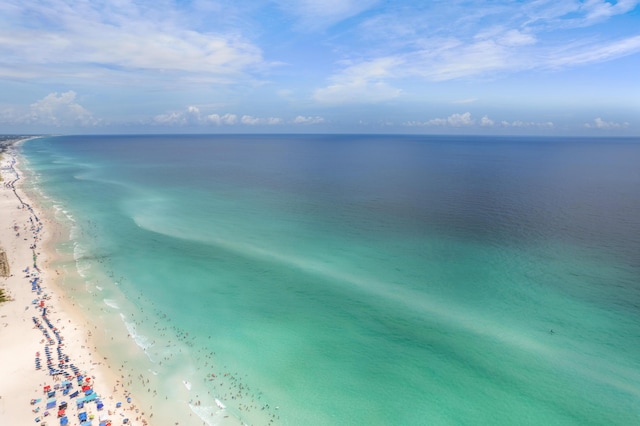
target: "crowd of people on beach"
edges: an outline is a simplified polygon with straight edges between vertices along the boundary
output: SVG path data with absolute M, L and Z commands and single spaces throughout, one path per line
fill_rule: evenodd
M 15 188 L 20 176 L 15 167 L 16 163 L 15 157 L 11 155 L 9 164 L 6 168 L 15 179 L 3 180 L 3 186 L 13 192 L 19 203 L 17 208 L 27 210 L 29 217 L 29 222 L 23 225 L 12 223 L 16 238 L 26 241 L 33 253 L 33 263 L 21 270 L 34 296 L 30 306 L 24 309 L 34 309 L 36 314 L 32 316 L 33 328 L 41 334 L 40 343 L 43 347 L 42 351 L 36 351 L 34 358 L 34 369 L 43 372 L 45 376 L 40 398 L 32 398 L 29 402 L 34 422 L 41 425 L 49 424 L 91 426 L 96 419 L 100 426 L 109 426 L 117 424 L 129 425 L 135 423 L 126 416 L 122 402 L 117 402 L 114 410 L 105 408 L 105 403 L 102 397 L 98 395 L 94 388 L 94 376 L 88 371 L 84 371 L 73 362 L 72 355 L 67 352 L 62 330 L 65 326 L 59 327 L 60 318 L 55 318 L 55 307 L 50 305 L 51 298 L 44 284 L 43 276 L 38 264 L 38 244 L 42 239 L 43 224 L 31 206 L 22 199 Z M 130 409 L 134 408 L 130 395 L 125 394 L 125 400 Z M 146 419 L 138 418 L 139 424 L 146 425 Z M 43 369 L 43 361 L 47 362 Z

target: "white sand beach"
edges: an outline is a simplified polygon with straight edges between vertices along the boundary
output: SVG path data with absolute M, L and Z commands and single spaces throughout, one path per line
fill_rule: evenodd
M 0 304 L 0 424 L 15 425 L 41 424 L 54 425 L 62 424 L 81 425 L 84 417 L 94 425 L 150 424 L 148 417 L 136 405 L 136 398 L 128 392 L 123 380 L 94 349 L 91 333 L 81 317 L 66 300 L 55 279 L 58 273 L 48 263 L 54 253 L 48 248 L 55 233 L 55 224 L 42 215 L 21 190 L 21 181 L 16 179 L 20 171 L 15 156 L 5 152 L 0 163 L 2 178 L 0 185 L 0 248 L 5 251 L 10 271 L 8 276 L 0 278 L 0 287 L 11 300 Z M 88 398 L 82 407 L 78 406 L 78 398 Z

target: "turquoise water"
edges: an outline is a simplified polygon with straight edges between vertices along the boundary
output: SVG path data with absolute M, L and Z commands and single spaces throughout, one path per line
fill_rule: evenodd
M 148 396 L 176 406 L 191 403 L 193 424 L 224 422 L 225 414 L 251 424 L 316 425 L 355 424 L 634 424 L 640 422 L 640 149 L 639 140 L 357 136 L 78 136 L 35 139 L 21 147 L 42 203 L 72 230 L 70 241 L 60 243 L 59 250 L 74 256 L 62 269 L 80 271 L 81 282 L 68 282 L 69 292 L 105 332 L 127 331 L 138 342 L 134 352 L 117 341 L 102 349 L 133 373 L 151 377 L 159 396 Z M 215 398 L 228 407 L 220 413 Z

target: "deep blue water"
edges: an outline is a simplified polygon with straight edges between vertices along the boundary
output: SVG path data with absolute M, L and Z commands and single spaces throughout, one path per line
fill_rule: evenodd
M 59 251 L 75 254 L 73 265 L 84 277 L 78 282 L 68 281 L 69 292 L 106 325 L 122 318 L 140 346 L 135 354 L 118 347 L 102 348 L 117 358 L 130 360 L 130 371 L 152 371 L 160 394 L 173 396 L 183 380 L 192 384 L 188 399 L 203 401 L 193 410 L 212 423 L 221 422 L 214 397 L 228 405 L 225 413 L 252 424 L 408 424 L 634 424 L 640 420 L 640 139 L 618 139 L 271 135 L 267 136 L 80 136 L 45 138 L 27 142 L 22 149 L 37 188 L 49 198 L 40 200 L 72 230 L 71 241 L 59 243 Z

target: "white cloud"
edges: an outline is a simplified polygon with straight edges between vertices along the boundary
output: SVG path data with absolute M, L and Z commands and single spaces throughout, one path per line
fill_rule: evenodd
M 317 89 L 313 96 L 315 100 L 325 103 L 374 103 L 389 100 L 398 97 L 402 91 L 383 82 L 378 82 L 372 83 L 365 81 L 353 81 L 351 82 L 341 83 L 330 85 L 325 88 Z
M 332 84 L 324 88 L 316 89 L 312 97 L 316 100 L 325 103 L 372 103 L 384 101 L 398 97 L 402 91 L 391 86 L 383 80 L 393 75 L 402 60 L 392 57 L 384 57 L 373 60 L 361 62 L 354 64 L 349 64 L 341 71 L 330 78 Z
M 412 121 L 405 124 L 409 126 L 428 127 L 464 127 L 471 126 L 475 124 L 475 120 L 471 118 L 471 112 L 466 112 L 461 114 L 455 113 L 445 118 L 435 118 L 422 122 L 416 121 Z
M 72 91 L 59 94 L 57 93 L 52 93 L 31 105 L 31 113 L 30 121 L 42 124 L 51 124 L 57 126 L 89 126 L 97 124 L 97 121 L 89 111 L 75 101 L 76 93 Z
M 613 16 L 626 13 L 634 9 L 640 2 L 637 0 L 619 0 L 615 3 L 603 0 L 587 0 L 580 5 L 580 10 L 584 12 L 584 23 L 589 24 L 601 21 Z
M 211 114 L 206 116 L 205 122 L 210 123 L 217 125 L 235 125 L 238 121 L 237 115 L 228 113 L 221 116 L 217 114 Z
M 279 118 L 272 117 L 264 118 L 259 117 L 255 117 L 248 115 L 243 115 L 241 119 L 241 124 L 252 125 L 275 125 L 282 124 L 283 120 Z
M 25 78 L 48 77 L 53 74 L 59 77 L 93 78 L 110 74 L 120 76 L 125 72 L 140 74 L 144 72 L 153 73 L 158 78 L 166 78 L 168 73 L 196 74 L 211 81 L 230 82 L 257 67 L 265 66 L 260 49 L 234 32 L 213 32 L 195 31 L 184 17 L 168 2 L 159 4 L 157 10 L 142 3 L 131 0 L 121 0 L 117 2 L 83 2 L 72 5 L 66 0 L 51 0 L 44 2 L 26 2 L 19 0 L 4 0 L 0 15 L 4 17 L 0 32 L 0 56 L 13 65 L 0 68 L 1 77 L 13 68 L 25 68 Z M 143 77 L 130 82 L 138 85 L 147 82 Z M 121 78 L 121 83 L 130 80 Z
M 172 126 L 204 126 L 208 125 L 225 126 L 232 126 L 237 124 L 254 126 L 257 125 L 276 125 L 284 123 L 284 119 L 273 117 L 256 117 L 249 115 L 242 115 L 240 118 L 235 114 L 228 113 L 220 115 L 215 113 L 206 115 L 202 115 L 199 108 L 195 106 L 189 106 L 183 111 L 175 111 L 155 116 L 153 120 L 153 124 Z
M 219 113 L 203 114 L 198 106 L 189 106 L 182 111 L 174 111 L 157 115 L 153 118 L 152 123 L 157 125 L 170 126 L 234 126 L 238 125 L 247 126 L 277 126 L 284 125 L 288 123 L 297 125 L 325 123 L 325 118 L 318 116 L 306 116 L 299 115 L 288 121 L 278 117 L 259 117 L 247 114 L 239 116 L 233 113 L 217 114 Z
M 555 127 L 554 122 L 537 122 L 516 120 L 511 122 L 504 120 L 497 122 L 485 115 L 478 121 L 473 119 L 469 111 L 464 113 L 456 113 L 444 118 L 435 118 L 424 121 L 412 121 L 405 123 L 406 126 L 415 127 L 451 127 L 471 127 L 478 126 L 488 128 L 524 128 L 551 129 Z
M 495 122 L 487 116 L 486 115 L 482 117 L 480 121 L 480 125 L 484 127 L 490 127 L 494 126 Z
M 166 125 L 185 125 L 186 123 L 185 114 L 182 112 L 171 112 L 169 113 L 156 115 L 153 120 L 155 124 Z
M 584 127 L 588 128 L 604 130 L 619 129 L 628 128 L 630 123 L 626 122 L 621 122 L 623 123 L 609 121 L 605 121 L 599 117 L 596 117 L 592 123 L 584 123 Z
M 295 16 L 299 19 L 299 28 L 308 31 L 318 30 L 335 24 L 341 21 L 356 15 L 368 9 L 380 1 L 378 0 L 275 0 L 284 11 Z
M 426 126 L 445 126 L 458 127 L 469 126 L 475 124 L 475 120 L 471 119 L 471 113 L 467 112 L 461 114 L 457 113 L 453 114 L 446 118 L 437 118 L 427 121 Z
M 194 106 L 189 106 L 183 111 L 174 111 L 157 115 L 152 119 L 152 124 L 167 126 L 204 126 L 208 125 L 225 126 L 231 126 L 239 123 L 237 115 L 228 113 L 221 115 L 213 113 L 215 114 L 202 115 L 198 107 Z
M 324 118 L 319 116 L 311 117 L 312 116 L 307 117 L 299 115 L 298 116 L 294 118 L 292 122 L 295 124 L 315 124 L 324 123 L 325 119 Z
M 535 122 L 529 121 L 515 120 L 510 122 L 505 120 L 501 120 L 499 124 L 496 122 L 496 126 L 504 127 L 509 128 L 507 127 L 520 128 L 531 128 L 546 129 L 550 129 L 555 127 L 554 123 L 550 121 L 544 122 Z
M 640 52 L 640 35 L 597 45 L 568 45 L 550 55 L 546 65 L 552 67 L 558 67 L 582 65 L 607 61 L 615 59 Z
M 537 41 L 536 37 L 530 34 L 521 32 L 521 31 L 514 29 L 506 31 L 503 35 L 502 33 L 498 38 L 498 42 L 503 45 L 508 46 L 523 46 L 535 44 Z
M 364 47 L 353 54 L 357 62 L 350 64 L 344 70 L 355 70 L 359 64 L 370 64 L 382 59 L 391 64 L 377 81 L 392 84 L 393 79 L 418 77 L 434 82 L 465 78 L 494 78 L 503 74 L 523 71 L 576 66 L 612 60 L 640 52 L 640 38 L 635 31 L 614 38 L 607 32 L 591 32 L 591 36 L 572 36 L 567 33 L 571 28 L 593 26 L 613 17 L 631 11 L 639 4 L 640 0 L 621 0 L 614 3 L 601 0 L 594 0 L 563 2 L 541 0 L 526 2 L 495 2 L 472 9 L 467 2 L 452 1 L 402 9 L 392 8 L 365 21 L 357 27 Z M 338 76 L 345 72 L 337 71 Z
M 25 124 L 60 128 L 73 127 L 88 127 L 100 124 L 100 120 L 96 119 L 91 112 L 81 105 L 76 100 L 76 94 L 73 90 L 58 94 L 57 92 L 51 93 L 39 100 L 31 104 L 27 110 L 14 107 L 5 108 L 0 115 L 0 123 L 13 124 Z
M 475 120 L 471 119 L 471 113 L 467 112 L 463 114 L 453 114 L 447 118 L 448 125 L 455 127 L 469 126 L 475 124 Z
M 476 98 L 469 98 L 465 99 L 455 100 L 450 103 L 454 104 L 469 104 L 478 101 L 478 99 Z

